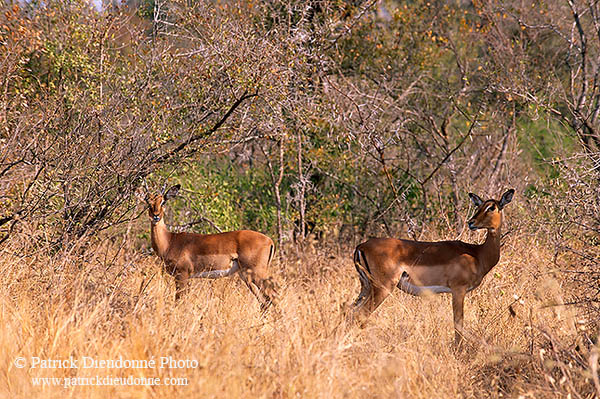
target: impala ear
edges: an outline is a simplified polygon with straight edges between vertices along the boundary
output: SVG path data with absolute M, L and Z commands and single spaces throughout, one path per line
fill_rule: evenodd
M 177 196 L 178 193 L 180 189 L 180 185 L 178 184 L 169 189 L 164 195 L 163 197 L 165 202 L 166 201 Z
M 470 193 L 468 194 L 474 204 L 474 205 L 478 207 L 482 205 L 484 201 L 478 196 L 477 195 L 473 193 Z
M 502 209 L 504 206 L 512 201 L 513 195 L 515 190 L 514 189 L 510 189 L 503 194 L 501 199 L 498 204 L 500 209 Z

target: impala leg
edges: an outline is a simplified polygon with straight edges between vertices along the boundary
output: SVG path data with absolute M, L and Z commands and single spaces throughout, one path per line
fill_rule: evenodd
M 460 346 L 463 340 L 463 318 L 464 300 L 466 292 L 466 287 L 462 286 L 452 288 L 452 299 L 453 315 L 455 331 L 455 344 L 457 347 Z
M 367 301 L 370 294 L 370 284 L 368 280 L 364 283 L 361 277 L 361 290 L 358 297 L 357 298 L 353 304 L 354 307 L 357 308 L 363 307 L 366 301 Z
M 250 290 L 256 297 L 261 304 L 262 304 L 264 299 L 263 298 L 257 285 L 255 284 L 250 272 L 246 271 L 241 271 L 239 275 L 240 275 L 240 277 L 244 282 Z
M 383 286 L 378 285 L 378 286 L 373 285 L 371 301 L 367 305 L 369 308 L 369 313 L 373 313 L 389 295 L 391 292 L 391 290 Z
M 267 282 L 271 282 L 267 280 L 260 280 L 259 283 L 259 289 L 264 298 L 263 302 L 261 303 L 260 310 L 264 313 L 270 306 L 276 304 L 273 300 L 273 296 L 268 294 L 267 293 Z
M 366 260 L 363 253 L 357 249 L 354 253 L 354 262 L 359 278 L 361 285 L 361 290 L 357 298 L 352 305 L 353 309 L 348 315 L 348 319 L 352 321 L 356 318 L 361 326 L 365 325 L 366 320 L 371 313 L 367 304 L 373 295 L 371 281 L 367 273 L 367 268 L 362 265 L 361 260 L 366 263 Z
M 367 319 L 385 299 L 391 292 L 394 286 L 388 287 L 374 281 L 370 273 L 366 258 L 362 252 L 357 249 L 354 255 L 354 259 L 355 267 L 358 273 L 361 286 L 361 290 L 358 297 L 353 304 L 354 310 L 351 318 L 357 317 L 359 323 L 363 328 Z
M 247 270 L 243 270 L 239 272 L 241 278 L 255 296 L 259 302 L 260 306 L 261 312 L 264 312 L 269 306 L 272 302 L 271 297 L 265 292 L 266 290 L 264 279 L 257 276 L 251 271 Z
M 187 272 L 180 272 L 182 273 L 177 273 L 175 276 L 175 286 L 176 290 L 175 294 L 175 298 L 176 302 L 178 300 L 184 295 L 188 292 L 188 278 L 189 276 Z
M 354 302 L 350 311 L 347 315 L 347 320 L 353 323 L 356 318 L 361 326 L 365 323 L 370 313 L 368 310 L 367 303 L 372 295 L 372 290 L 371 283 L 365 272 L 358 268 L 357 268 L 361 285 L 361 290 L 357 298 Z
M 364 327 L 368 318 L 390 294 L 392 291 L 383 286 L 370 283 L 368 286 L 363 286 L 360 294 L 354 304 L 355 310 L 357 314 L 359 323 L 361 327 Z
M 360 251 L 356 250 L 354 254 L 354 261 L 355 267 L 357 271 L 361 285 L 361 290 L 358 297 L 353 304 L 354 308 L 362 308 L 372 293 L 371 292 L 371 281 L 365 269 L 361 263 L 361 256 L 364 257 Z
M 276 306 L 277 290 L 276 292 L 275 284 L 272 279 L 268 278 L 261 278 L 258 280 L 258 284 L 260 291 L 264 297 L 265 301 L 261 306 L 261 311 L 265 311 L 270 305 Z

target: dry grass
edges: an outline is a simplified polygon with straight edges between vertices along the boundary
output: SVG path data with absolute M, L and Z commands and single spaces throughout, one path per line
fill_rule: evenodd
M 189 298 L 174 304 L 172 277 L 162 274 L 158 260 L 133 249 L 122 250 L 113 259 L 114 247 L 102 247 L 94 257 L 88 252 L 53 255 L 18 257 L 7 248 L 0 259 L 0 356 L 0 397 L 26 398 L 35 397 L 210 397 L 327 398 L 408 397 L 412 398 L 497 397 L 564 397 L 569 393 L 593 396 L 592 385 L 584 367 L 574 367 L 570 381 L 561 381 L 559 368 L 540 360 L 540 349 L 549 342 L 542 333 L 548 330 L 559 343 L 575 342 L 577 334 L 573 310 L 543 306 L 561 300 L 565 293 L 560 281 L 549 272 L 550 254 L 541 244 L 513 237 L 505 244 L 501 261 L 466 301 L 465 324 L 470 334 L 468 346 L 461 351 L 454 350 L 450 300 L 448 295 L 414 299 L 398 291 L 385 302 L 363 330 L 343 323 L 343 308 L 357 297 L 359 286 L 348 250 L 342 257 L 331 258 L 328 251 L 274 264 L 275 278 L 281 286 L 281 314 L 260 315 L 257 302 L 237 277 L 211 281 L 195 280 Z M 34 369 L 14 367 L 15 358 L 67 359 L 71 356 L 77 359 L 87 356 L 97 359 L 147 359 L 165 357 L 197 360 L 198 368 L 110 369 Z M 187 377 L 187 386 L 164 386 L 42 387 L 33 385 L 31 377 L 93 377 L 98 376 Z

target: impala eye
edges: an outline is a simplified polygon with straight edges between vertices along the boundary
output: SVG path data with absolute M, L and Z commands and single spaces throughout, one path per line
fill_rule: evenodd
M 490 212 L 495 211 L 495 205 L 490 206 L 487 210 L 487 212 Z

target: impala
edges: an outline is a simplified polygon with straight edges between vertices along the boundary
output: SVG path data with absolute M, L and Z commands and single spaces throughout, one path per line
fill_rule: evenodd
M 165 192 L 145 199 L 149 209 L 149 215 L 151 223 L 151 238 L 152 246 L 156 254 L 164 261 L 167 272 L 174 276 L 176 285 L 176 301 L 187 291 L 188 278 L 205 278 L 214 279 L 231 275 L 238 272 L 241 278 L 258 300 L 263 312 L 272 302 L 272 296 L 275 292 L 268 277 L 268 268 L 274 252 L 274 243 L 270 238 L 258 232 L 247 230 L 228 232 L 217 234 L 173 233 L 169 231 L 164 221 L 165 203 L 179 193 L 180 185 L 175 185 Z
M 418 296 L 430 293 L 451 293 L 455 334 L 455 342 L 458 346 L 462 342 L 463 330 L 463 311 L 465 294 L 479 286 L 483 278 L 499 262 L 502 218 L 502 210 L 512 199 L 515 190 L 511 189 L 504 193 L 499 201 L 492 199 L 485 201 L 473 193 L 468 194 L 477 208 L 473 217 L 467 222 L 470 230 L 487 229 L 487 234 L 484 243 L 479 245 L 456 241 L 426 242 L 388 238 L 375 238 L 358 245 L 354 253 L 354 261 L 361 284 L 361 291 L 354 304 L 354 308 L 363 321 L 375 310 L 396 287 L 409 294 Z

